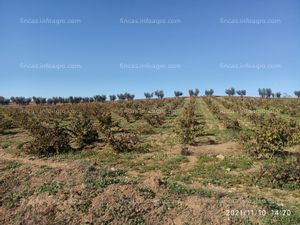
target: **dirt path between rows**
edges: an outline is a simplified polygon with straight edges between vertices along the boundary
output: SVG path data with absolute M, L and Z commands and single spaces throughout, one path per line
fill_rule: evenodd
M 72 164 L 68 163 L 51 161 L 52 160 L 45 160 L 37 158 L 24 157 L 24 156 L 21 157 L 15 156 L 11 154 L 6 152 L 2 149 L 0 147 L 0 160 L 4 160 L 15 161 L 25 164 L 37 166 L 47 166 L 52 168 L 69 169 L 72 167 Z
M 198 99 L 198 103 L 200 106 L 200 108 L 207 124 L 209 130 L 216 129 L 221 130 L 225 130 L 225 128 L 218 120 L 215 116 L 209 109 L 207 104 L 202 98 Z
M 181 169 L 184 170 L 188 170 L 192 168 L 196 165 L 198 160 L 197 156 L 193 155 L 189 156 L 186 156 L 188 160 L 188 162 L 182 163 L 180 166 Z

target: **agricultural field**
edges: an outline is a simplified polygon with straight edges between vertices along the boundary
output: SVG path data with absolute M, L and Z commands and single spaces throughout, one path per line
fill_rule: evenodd
M 278 224 L 293 225 L 300 224 L 300 100 L 295 98 L 272 98 L 193 96 L 170 98 L 97 102 L 55 104 L 5 105 L 0 107 L 0 224 L 154 224 Z

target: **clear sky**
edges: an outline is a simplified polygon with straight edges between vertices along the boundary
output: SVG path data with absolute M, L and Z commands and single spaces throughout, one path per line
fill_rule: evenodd
M 93 96 L 97 94 L 115 94 L 126 91 L 143 98 L 143 92 L 164 89 L 166 96 L 173 96 L 173 90 L 181 90 L 186 94 L 188 89 L 198 87 L 202 95 L 205 89 L 214 88 L 215 94 L 224 95 L 224 89 L 232 86 L 238 89 L 246 89 L 248 95 L 257 95 L 257 88 L 264 87 L 291 94 L 296 90 L 300 90 L 300 0 L 294 0 L 151 0 L 4 0 L 0 0 L 0 96 L 42 96 L 46 97 L 59 96 Z M 52 68 L 59 66 L 69 67 L 71 64 L 78 68 Z M 52 23 L 54 19 L 64 21 L 59 24 Z M 152 68 L 157 64 L 162 68 Z M 154 21 L 162 21 L 155 25 Z

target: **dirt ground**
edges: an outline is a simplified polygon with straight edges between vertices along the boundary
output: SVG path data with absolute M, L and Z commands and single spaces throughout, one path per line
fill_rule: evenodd
M 151 171 L 140 174 L 133 172 L 124 173 L 120 170 L 113 167 L 104 167 L 88 161 L 74 160 L 72 163 L 48 159 L 41 159 L 33 157 L 18 157 L 0 149 L 1 190 L 0 224 L 7 224 L 179 224 L 242 224 L 247 222 L 262 224 L 256 216 L 239 216 L 233 217 L 228 215 L 231 210 L 252 210 L 257 213 L 266 208 L 250 202 L 247 193 L 241 193 L 233 195 L 231 191 L 224 188 L 215 188 L 213 193 L 189 192 L 182 190 L 181 186 L 170 187 L 165 174 L 159 171 Z M 223 144 L 198 147 L 192 148 L 193 155 L 187 156 L 187 161 L 180 165 L 181 170 L 188 170 L 197 164 L 197 158 L 200 154 L 227 155 L 232 153 L 238 145 L 232 142 Z M 175 147 L 168 154 L 178 154 L 179 149 Z M 202 187 L 195 183 L 189 187 Z

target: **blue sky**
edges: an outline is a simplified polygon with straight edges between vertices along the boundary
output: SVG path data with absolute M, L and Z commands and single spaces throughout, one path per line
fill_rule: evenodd
M 166 96 L 173 96 L 173 90 L 181 90 L 186 94 L 188 89 L 197 87 L 203 95 L 205 89 L 213 88 L 216 94 L 223 95 L 224 89 L 232 86 L 238 89 L 246 89 L 248 95 L 257 95 L 257 89 L 261 87 L 269 87 L 275 90 L 291 94 L 300 87 L 300 0 L 228 0 L 224 1 L 212 0 L 208 1 L 198 0 L 191 1 L 175 0 L 54 0 L 0 0 L 0 63 L 0 96 L 8 97 L 13 96 L 92 96 L 98 94 L 115 94 L 127 91 L 135 94 L 138 98 L 143 97 L 143 92 L 164 89 Z M 74 24 L 32 23 L 41 19 L 76 19 L 80 22 Z M 59 65 L 77 64 L 80 68 L 75 69 L 29 68 L 39 64 Z M 141 19 L 155 19 L 166 20 L 171 19 L 177 23 L 152 24 L 140 22 L 134 24 L 127 22 Z M 157 65 L 162 65 L 166 67 L 159 69 L 147 68 L 122 68 L 120 64 L 128 66 Z M 266 22 L 262 24 L 253 24 L 254 19 Z M 121 19 L 126 19 L 127 23 L 120 22 Z M 167 67 L 174 64 L 175 68 Z M 238 19 L 239 23 L 232 23 Z M 239 67 L 243 64 L 244 68 Z

